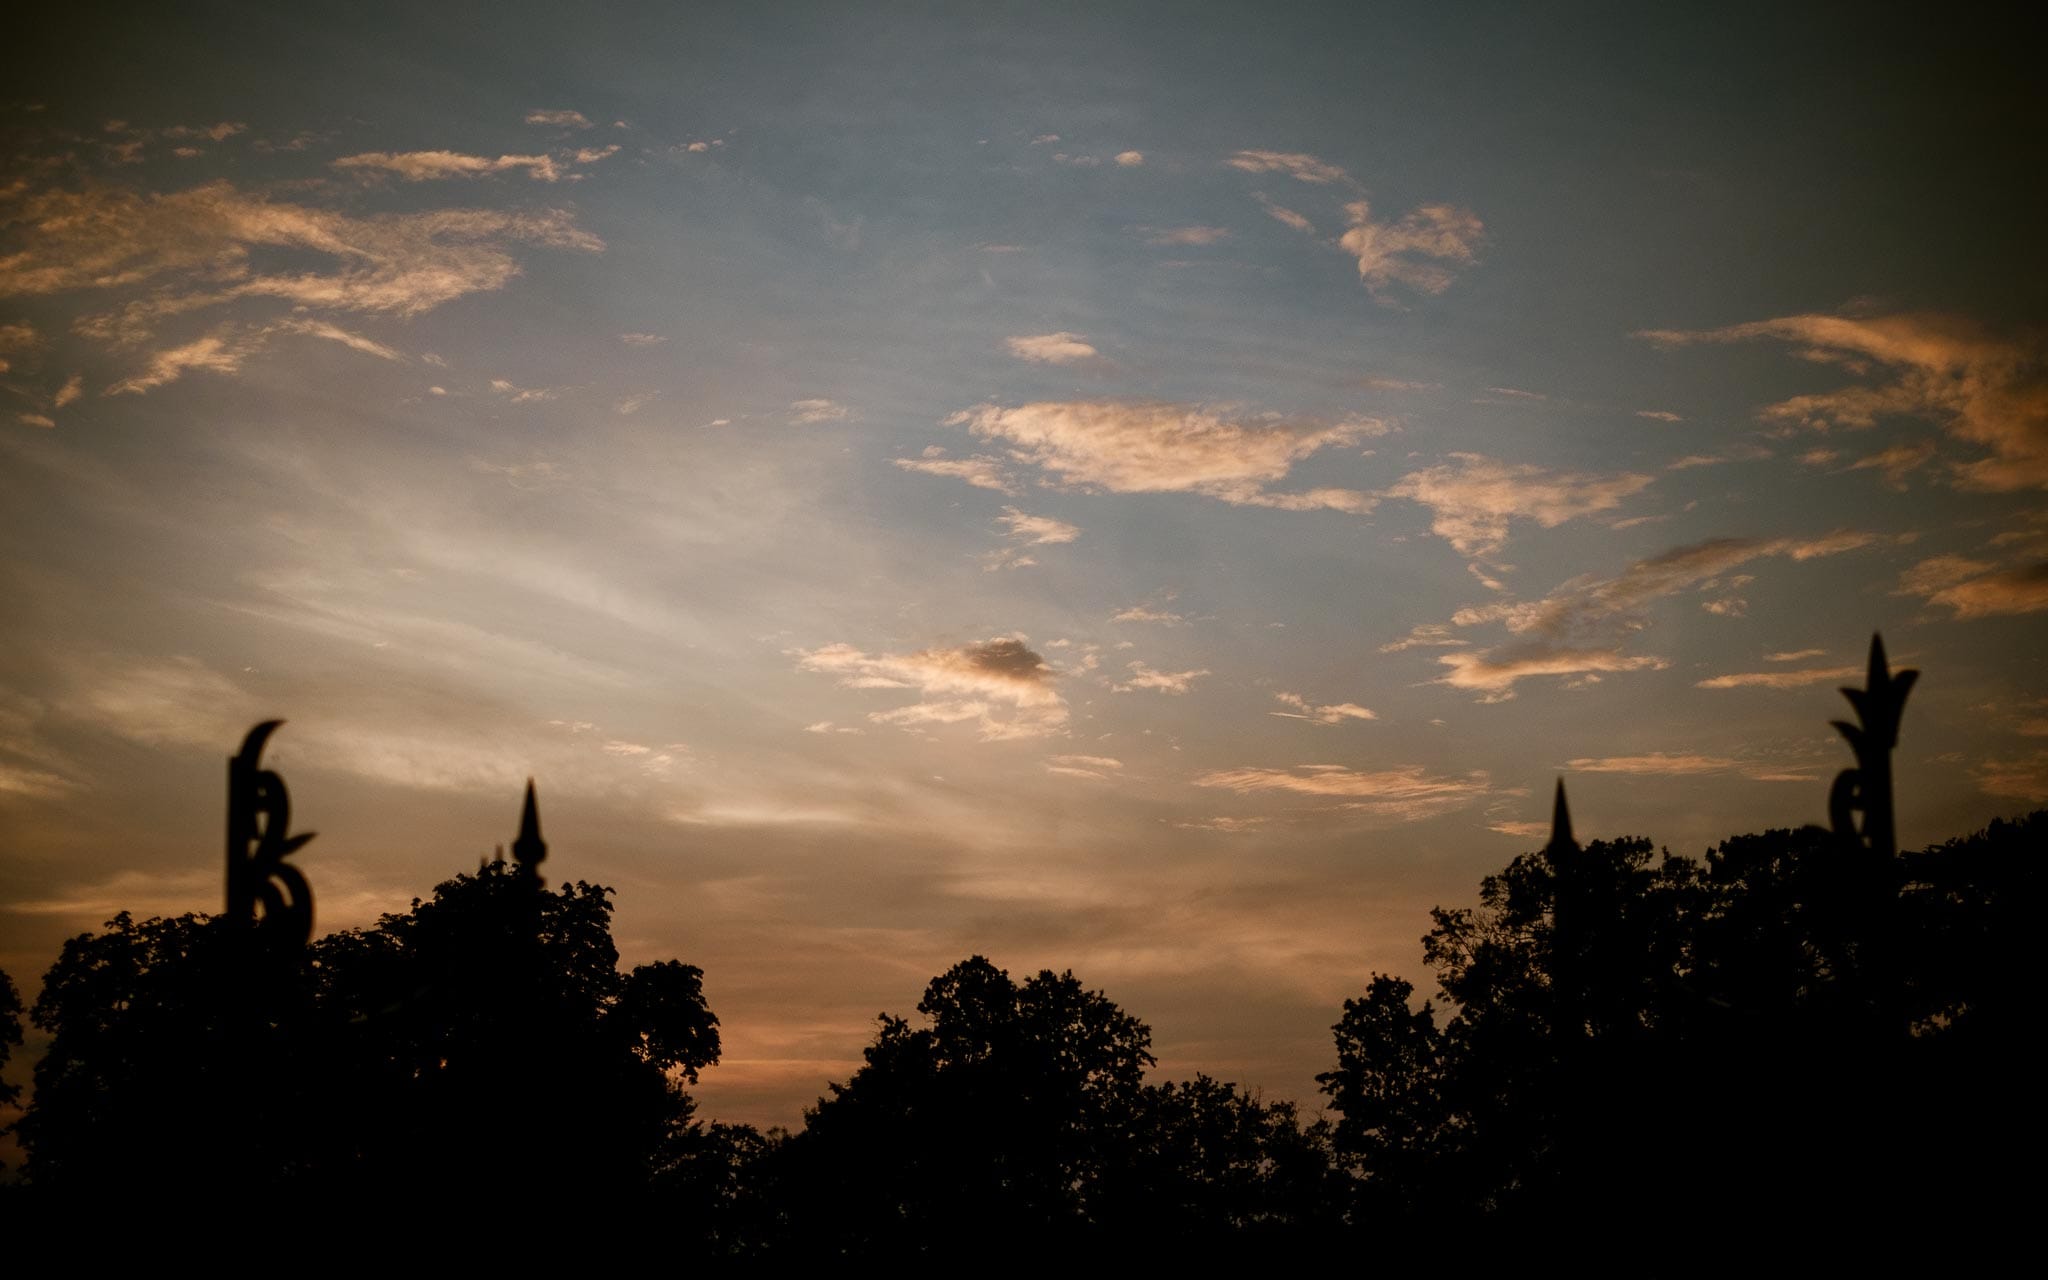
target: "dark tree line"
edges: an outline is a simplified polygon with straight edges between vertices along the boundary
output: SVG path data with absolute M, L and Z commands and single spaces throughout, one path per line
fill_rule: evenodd
M 1553 844 L 1484 879 L 1476 906 L 1437 910 L 1424 947 L 1436 994 L 1383 975 L 1343 1008 L 1322 1119 L 1209 1078 L 1149 1085 L 1150 1029 L 1069 973 L 1014 978 L 977 955 L 931 981 L 913 1017 L 883 1016 L 861 1067 L 817 1102 L 794 1135 L 700 1121 L 686 1089 L 720 1052 L 698 969 L 672 961 L 619 971 L 606 889 L 579 883 L 548 891 L 530 869 L 493 862 L 374 925 L 284 950 L 206 917 L 114 921 L 66 944 L 29 1016 L 50 1038 L 19 1133 L 28 1158 L 17 1206 L 297 1202 L 385 1223 L 427 1205 L 468 1211 L 507 1241 L 548 1238 L 515 1204 L 591 1211 L 682 1256 L 1010 1258 L 1111 1253 L 1204 1260 L 1317 1255 L 1419 1260 L 1455 1240 L 1461 1265 L 1522 1256 L 1534 1241 L 1566 1242 L 1575 1257 L 1655 1273 L 1775 1238 L 1857 1241 L 1886 1253 L 2029 1219 L 2034 1179 L 2005 1172 L 2040 1151 L 2041 1105 L 2030 1039 L 2044 953 L 2032 937 L 2048 820 L 2043 812 L 1914 854 L 1881 857 L 1815 828 L 1733 838 L 1698 860 L 1658 853 L 1643 839 Z M 21 1037 L 13 985 L 0 982 L 0 1066 Z

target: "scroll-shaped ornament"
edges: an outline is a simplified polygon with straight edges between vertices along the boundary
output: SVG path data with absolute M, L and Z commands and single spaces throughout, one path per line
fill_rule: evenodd
M 1867 850 L 1887 858 L 1897 854 L 1890 755 L 1896 747 L 1903 706 L 1918 677 L 1918 670 L 1908 669 L 1891 674 L 1880 636 L 1874 634 L 1870 651 L 1866 689 L 1842 688 L 1861 723 L 1830 722 L 1847 740 L 1858 761 L 1855 768 L 1843 770 L 1832 785 L 1829 799 L 1830 823 L 1836 836 L 1855 850 Z
M 278 941 L 303 944 L 310 939 L 312 928 L 312 891 L 303 873 L 283 860 L 314 838 L 312 833 L 289 836 L 290 799 L 283 781 L 275 772 L 259 767 L 258 761 L 268 737 L 283 721 L 268 721 L 255 726 L 247 735 L 238 754 L 229 760 L 226 892 L 226 917 L 233 926 L 260 926 Z

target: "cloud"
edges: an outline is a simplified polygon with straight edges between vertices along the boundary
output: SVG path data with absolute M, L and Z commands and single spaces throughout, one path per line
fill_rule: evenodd
M 1450 622 L 1460 628 L 1499 624 L 1518 640 L 1505 646 L 1440 656 L 1436 661 L 1448 669 L 1437 683 L 1484 693 L 1486 702 L 1512 698 L 1514 683 L 1533 676 L 1576 676 L 1587 682 L 1603 674 L 1664 669 L 1671 664 L 1661 657 L 1627 654 L 1629 641 L 1650 625 L 1644 610 L 1655 601 L 1688 589 L 1739 588 L 1753 579 L 1732 571 L 1762 557 L 1782 557 L 1800 561 L 1847 552 L 1879 543 L 1878 536 L 1844 529 L 1820 537 L 1763 539 L 1719 538 L 1675 548 L 1632 563 L 1613 577 L 1585 575 L 1562 584 L 1549 595 L 1534 601 L 1501 600 L 1458 609 Z M 1442 626 L 1430 626 L 1387 648 L 1393 650 L 1450 642 L 1452 636 Z M 1741 598 L 1725 596 L 1708 603 L 1709 612 L 1739 613 Z
M 1572 759 L 1566 766 L 1572 771 L 1657 776 L 1680 776 L 1723 772 L 1738 767 L 1738 762 L 1726 758 L 1694 754 L 1680 755 L 1655 752 L 1639 756 Z
M 1010 409 L 984 404 L 949 417 L 948 425 L 966 425 L 979 437 L 1007 442 L 1016 461 L 1041 468 L 1066 488 L 1095 488 L 1118 493 L 1192 492 L 1235 504 L 1294 510 L 1332 509 L 1360 513 L 1372 510 L 1373 498 L 1357 491 L 1325 488 L 1296 493 L 1273 493 L 1265 487 L 1286 477 L 1294 463 L 1322 449 L 1385 433 L 1387 426 L 1375 420 L 1355 419 L 1334 424 L 1296 423 L 1267 419 L 1232 421 L 1215 412 L 1190 406 L 1152 402 L 1079 401 L 1030 403 Z
M 591 128 L 593 123 L 578 111 L 563 109 L 536 109 L 528 113 L 525 118 L 525 123 L 544 126 L 583 129 Z
M 1752 781 L 1779 782 L 1810 782 L 1815 780 L 1809 771 L 1699 754 L 1672 755 L 1660 751 L 1636 756 L 1574 759 L 1568 762 L 1567 768 L 1578 772 L 1623 774 L 1638 776 L 1687 776 L 1740 771 Z
M 2002 491 L 2048 487 L 2048 364 L 2036 340 L 2003 340 L 1960 318 L 1909 314 L 1863 317 L 1803 314 L 1706 330 L 1644 330 L 1635 335 L 1662 347 L 1764 340 L 1788 344 L 1804 359 L 1841 366 L 1865 381 L 1831 391 L 1798 395 L 1763 407 L 1758 417 L 1786 429 L 1868 428 L 1884 417 L 1907 416 L 1933 421 L 1953 438 L 1988 451 L 1989 455 L 1951 466 L 1952 481 L 1962 488 Z
M 514 404 L 543 402 L 556 398 L 557 393 L 553 389 L 543 388 L 521 388 L 505 379 L 492 379 L 489 384 L 492 391 L 508 399 Z
M 405 357 L 394 349 L 358 333 L 346 330 L 328 322 L 309 319 L 294 319 L 279 322 L 267 328 L 265 332 L 286 332 L 310 336 L 338 343 L 360 353 L 395 362 L 406 363 Z
M 895 710 L 870 713 L 869 721 L 909 728 L 938 724 L 974 722 L 983 742 L 1047 736 L 1064 728 L 1069 716 L 1065 701 L 1053 686 L 1055 672 L 1018 637 L 998 637 L 949 649 L 929 649 L 907 654 L 868 654 L 842 643 L 798 654 L 800 669 L 839 676 L 839 683 L 846 688 L 916 690 L 921 701 Z
M 558 181 L 564 175 L 554 158 L 546 155 L 503 155 L 493 158 L 439 150 L 400 153 L 370 152 L 341 158 L 331 162 L 334 168 L 353 171 L 391 174 L 407 181 L 424 181 L 481 176 L 524 169 L 533 180 L 551 183 Z
M 1351 179 L 1343 169 L 1307 154 L 1254 150 L 1239 150 L 1224 162 L 1229 166 L 1249 173 L 1280 173 L 1303 182 L 1320 185 L 1336 183 L 1350 184 Z
M 1663 669 L 1671 664 L 1665 659 L 1648 655 L 1627 656 L 1608 648 L 1576 648 L 1539 642 L 1476 652 L 1444 655 L 1436 660 L 1450 669 L 1438 682 L 1454 688 L 1485 693 L 1483 701 L 1496 702 L 1511 699 L 1515 682 L 1534 676 L 1567 676 Z
M 1805 687 L 1814 684 L 1853 679 L 1864 673 L 1862 669 L 1854 665 L 1819 669 L 1726 674 L 1696 682 L 1696 687 L 1706 689 L 1727 689 L 1743 687 L 1759 687 L 1771 689 L 1785 689 Z
M 1470 210 L 1439 204 L 1420 206 L 1393 224 L 1373 221 L 1368 202 L 1361 199 L 1345 205 L 1349 225 L 1337 243 L 1356 258 L 1359 277 L 1376 296 L 1392 284 L 1401 284 L 1423 293 L 1436 294 L 1446 290 L 1455 278 L 1450 267 L 1441 264 L 1469 265 L 1475 262 L 1478 248 L 1485 242 L 1484 225 Z
M 1099 351 L 1077 334 L 1063 331 L 1044 335 L 1010 337 L 1005 340 L 1011 354 L 1027 361 L 1054 364 L 1070 363 L 1096 357 Z
M 2019 799 L 2031 804 L 2048 803 L 2048 751 L 2037 751 L 2022 757 L 2008 760 L 1986 760 L 1971 770 L 1985 794 Z
M 207 126 L 171 126 L 162 131 L 163 136 L 174 139 L 201 138 L 218 143 L 247 131 L 248 125 L 240 122 L 222 122 Z
M 1005 526 L 1007 536 L 1029 545 L 1049 545 L 1071 543 L 1080 537 L 1082 530 L 1077 526 L 1049 517 L 1029 515 L 1014 507 L 1005 506 L 1003 515 L 998 517 L 998 523 Z
M 155 353 L 143 370 L 109 386 L 107 395 L 141 394 L 179 379 L 187 372 L 208 372 L 225 375 L 236 374 L 250 357 L 267 348 L 274 335 L 283 333 L 305 335 L 339 343 L 361 353 L 396 362 L 406 360 L 398 351 L 364 336 L 318 319 L 290 319 L 255 328 L 224 325 L 202 338 Z M 76 398 L 76 377 L 59 393 L 58 404 Z
M 1454 465 L 1440 465 L 1406 475 L 1385 493 L 1427 505 L 1433 512 L 1432 531 L 1450 542 L 1463 555 L 1487 555 L 1501 549 L 1512 520 L 1530 520 L 1547 529 L 1578 517 L 1612 509 L 1653 482 L 1653 476 L 1635 473 L 1590 474 L 1556 471 L 1529 464 L 1508 464 L 1480 454 L 1453 453 Z
M 1228 228 L 1199 225 L 1169 228 L 1144 226 L 1137 229 L 1145 235 L 1147 244 L 1163 246 L 1205 246 L 1217 243 L 1229 237 L 1231 233 Z
M 1171 627 L 1180 625 L 1188 620 L 1182 615 L 1155 609 L 1142 605 L 1134 605 L 1120 611 L 1112 616 L 1111 622 L 1124 622 L 1155 623 Z
M 997 518 L 1007 534 L 1017 545 L 998 549 L 984 557 L 984 570 L 991 571 L 1029 567 L 1038 562 L 1022 548 L 1033 546 L 1070 543 L 1078 539 L 1082 531 L 1076 526 L 1048 517 L 1031 516 L 1014 507 L 1004 507 L 1005 514 Z
M 1669 423 L 1683 421 L 1682 417 L 1674 412 L 1658 410 L 1639 410 L 1634 412 L 1637 417 Z
M 0 259 L 0 296 L 40 295 L 83 290 L 129 291 L 138 294 L 115 311 L 82 317 L 74 326 L 83 336 L 120 345 L 141 343 L 166 319 L 246 299 L 266 299 L 291 308 L 299 319 L 318 311 L 414 316 L 470 294 L 500 290 L 521 273 L 510 246 L 519 243 L 595 252 L 604 242 L 576 227 L 566 212 L 516 213 L 450 209 L 359 217 L 252 195 L 222 181 L 152 197 L 106 187 L 32 192 L 12 210 L 21 234 L 16 251 Z M 288 254 L 292 265 L 263 267 Z
M 1134 673 L 1123 683 L 1111 685 L 1115 692 L 1129 692 L 1137 690 L 1150 690 L 1177 696 L 1189 692 L 1195 679 L 1212 673 L 1206 669 L 1172 672 L 1160 672 L 1139 661 L 1132 661 L 1127 668 Z
M 1930 604 L 1951 608 L 1955 620 L 2026 614 L 2048 610 L 2048 561 L 2004 569 L 1956 555 L 1942 555 L 1921 561 L 1903 572 L 1897 594 L 1921 596 Z
M 1278 204 L 1260 192 L 1255 197 L 1270 216 L 1295 230 L 1308 234 L 1315 234 L 1315 227 L 1307 217 L 1291 209 Z
M 1135 150 L 1127 150 L 1117 154 L 1114 158 L 1117 165 L 1123 167 L 1135 167 L 1142 166 L 1145 162 L 1145 158 L 1142 152 Z
M 1447 647 L 1468 646 L 1470 641 L 1453 635 L 1449 624 L 1418 624 L 1407 636 L 1379 647 L 1380 653 L 1392 653 L 1418 647 Z
M 1851 464 L 1847 469 L 1851 471 L 1876 469 L 1882 471 L 1889 486 L 1902 492 L 1906 489 L 1905 478 L 1932 459 L 1937 451 L 1934 442 L 1923 441 L 1918 443 L 1899 445 L 1862 458 Z
M 1799 661 L 1814 657 L 1824 656 L 1827 651 L 1817 648 L 1768 653 L 1764 655 L 1766 661 L 1779 662 Z
M 1273 716 L 1306 720 L 1327 725 L 1339 724 L 1347 719 L 1372 720 L 1378 717 L 1370 709 L 1351 703 L 1316 705 L 1295 693 L 1281 692 L 1274 695 L 1279 702 L 1295 710 L 1269 712 Z
M 1490 793 L 1490 777 L 1485 771 L 1474 771 L 1462 776 L 1429 775 L 1422 766 L 1406 766 L 1366 773 L 1335 765 L 1298 765 L 1294 769 L 1246 768 L 1212 771 L 1194 779 L 1196 786 L 1227 789 L 1243 794 L 1275 791 L 1344 800 L 1343 808 L 1368 812 L 1405 821 L 1419 820 L 1471 805 Z
M 1016 491 L 999 459 L 983 455 L 963 459 L 944 458 L 944 450 L 935 446 L 926 449 L 922 457 L 915 459 L 893 459 L 893 465 L 908 471 L 960 479 L 974 486 L 1013 495 Z
M 1123 763 L 1115 758 L 1087 755 L 1057 755 L 1048 758 L 1043 767 L 1048 773 L 1104 781 L 1109 780 L 1125 767 Z
M 789 407 L 795 424 L 804 425 L 843 420 L 849 416 L 849 409 L 845 406 L 829 399 L 813 398 L 794 401 Z
M 614 411 L 621 415 L 632 415 L 659 397 L 660 391 L 650 391 L 620 398 L 614 402 Z
M 235 340 L 229 333 L 217 333 L 158 353 L 151 358 L 145 370 L 112 385 L 106 394 L 140 394 L 176 380 L 190 370 L 227 374 L 237 373 L 246 358 L 258 347 L 252 339 Z
M 52 429 L 57 425 L 54 420 L 46 415 L 29 412 L 21 412 L 16 415 L 16 419 L 20 424 L 45 429 Z
M 642 332 L 621 333 L 618 340 L 627 345 L 637 347 L 650 347 L 665 344 L 669 339 L 664 335 Z

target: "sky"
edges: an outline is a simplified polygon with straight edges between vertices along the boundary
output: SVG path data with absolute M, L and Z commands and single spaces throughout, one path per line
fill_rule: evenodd
M 2044 105 L 2027 31 L 1857 7 L 988 5 L 192 6 L 172 11 L 62 6 L 25 19 L 0 60 L 0 964 L 30 996 L 64 940 L 113 916 L 219 909 L 223 762 L 256 720 L 284 718 L 265 760 L 288 780 L 321 931 L 371 924 L 513 838 L 524 780 L 537 780 L 551 877 L 613 885 L 622 959 L 699 964 L 726 1049 L 697 1092 L 706 1117 L 790 1126 L 933 975 L 977 952 L 1018 975 L 1068 969 L 1152 1026 L 1160 1079 L 1205 1072 L 1314 1107 L 1341 1002 L 1387 971 L 1429 986 L 1419 944 L 1432 906 L 1471 904 L 1480 878 L 1543 841 L 1553 780 L 1566 780 L 1580 837 L 1642 835 L 1694 857 L 1728 834 L 1820 820 L 1846 750 L 1828 726 L 1880 630 L 1896 664 L 1921 667 L 1898 754 L 1901 841 L 1923 845 L 2048 803 L 2048 255 L 2042 252 Z

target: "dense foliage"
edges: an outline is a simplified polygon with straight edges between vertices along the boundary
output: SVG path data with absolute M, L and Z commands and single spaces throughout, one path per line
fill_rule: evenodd
M 53 1038 L 35 1073 L 35 1100 L 20 1126 L 34 1185 L 54 1191 L 163 1191 L 161 1159 L 212 1189 L 251 1193 L 309 1187 L 397 1201 L 421 1192 L 442 1201 L 487 1195 L 507 1180 L 560 1201 L 619 1195 L 640 1189 L 692 1118 L 681 1084 L 718 1058 L 717 1024 L 703 998 L 699 970 L 671 962 L 618 972 L 607 890 L 577 882 L 550 893 L 528 873 L 496 863 L 438 886 L 432 899 L 367 929 L 331 935 L 303 951 L 276 952 L 255 932 L 194 915 L 138 923 L 122 913 L 103 932 L 73 938 L 47 976 L 32 1019 Z
M 883 1015 L 861 1067 L 816 1104 L 797 1135 L 696 1121 L 686 1089 L 720 1052 L 698 969 L 672 961 L 619 972 L 606 889 L 578 883 L 549 892 L 527 871 L 493 863 L 370 927 L 283 952 L 201 916 L 112 922 L 67 944 L 31 1014 L 50 1039 L 21 1130 L 32 1192 L 49 1207 L 90 1202 L 98 1192 L 165 1200 L 308 1192 L 398 1215 L 423 1202 L 497 1213 L 512 1190 L 553 1207 L 599 1207 L 626 1230 L 658 1232 L 671 1254 L 793 1257 L 1177 1256 L 1188 1261 L 1318 1255 L 1424 1259 L 1433 1240 L 1456 1239 L 1466 1263 L 1508 1258 L 1540 1236 L 1619 1266 L 1684 1234 L 1696 1262 L 1778 1236 L 1859 1240 L 1895 1255 L 1961 1221 L 2024 1222 L 2030 1185 L 2002 1171 L 2039 1148 L 2042 1121 L 2026 1035 L 2042 984 L 2027 913 L 2039 895 L 2048 812 L 1894 859 L 1857 851 L 1816 828 L 1735 838 L 1697 860 L 1658 853 L 1643 839 L 1553 845 L 1485 878 L 1475 906 L 1437 910 L 1423 946 L 1438 988 L 1426 1001 L 1403 979 L 1379 975 L 1342 1010 L 1324 1120 L 1207 1077 L 1149 1085 L 1150 1029 L 1069 973 L 1014 978 L 977 955 L 931 981 L 913 1018 Z M 0 1056 L 20 1041 L 12 984 L 0 983 Z

